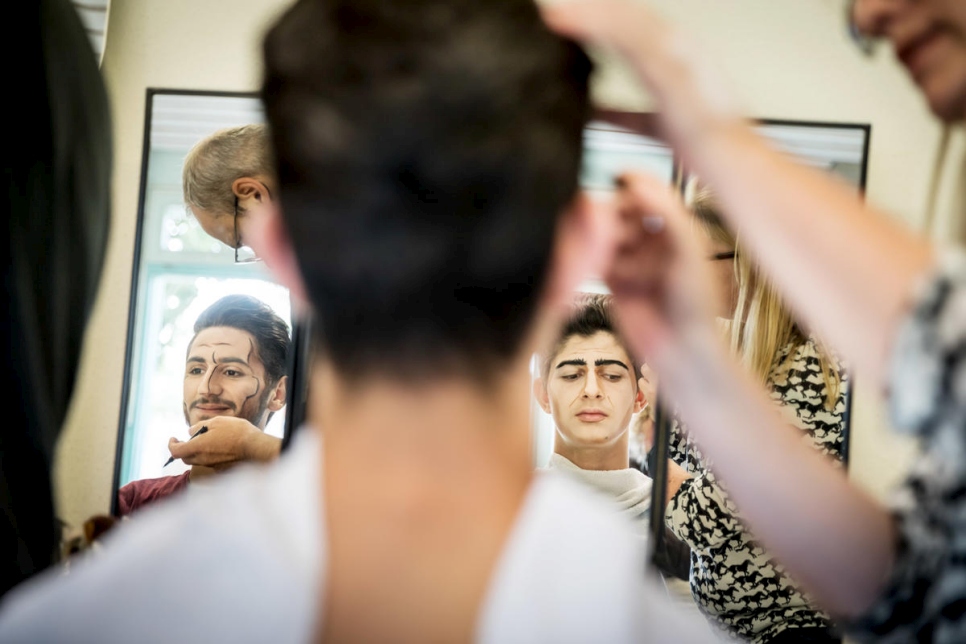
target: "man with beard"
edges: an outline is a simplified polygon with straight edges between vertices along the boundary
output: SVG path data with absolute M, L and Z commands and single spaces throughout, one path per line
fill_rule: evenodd
M 247 295 L 232 295 L 220 299 L 201 314 L 194 326 L 195 335 L 189 345 L 185 362 L 183 408 L 191 439 L 183 442 L 171 437 L 169 447 L 172 458 L 180 459 L 193 467 L 181 475 L 132 481 L 118 491 L 118 515 L 127 515 L 148 504 L 182 490 L 193 480 L 247 461 L 266 462 L 275 459 L 280 452 L 281 440 L 263 432 L 272 415 L 285 405 L 286 377 L 284 373 L 289 342 L 289 327 L 267 304 Z

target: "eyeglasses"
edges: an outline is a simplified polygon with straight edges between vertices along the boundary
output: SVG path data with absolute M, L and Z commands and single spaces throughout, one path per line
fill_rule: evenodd
M 717 253 L 710 255 L 708 259 L 712 261 L 731 260 L 735 258 L 736 253 L 733 249 L 732 251 L 726 251 Z
M 846 24 L 849 36 L 853 43 L 864 55 L 869 56 L 873 54 L 876 46 L 876 39 L 864 34 L 855 22 L 855 10 L 856 0 L 847 0 L 845 4 L 845 16 Z
M 238 227 L 238 197 L 235 195 L 234 204 L 234 238 L 235 242 L 234 251 L 234 262 L 240 264 L 262 261 L 251 248 L 241 243 Z

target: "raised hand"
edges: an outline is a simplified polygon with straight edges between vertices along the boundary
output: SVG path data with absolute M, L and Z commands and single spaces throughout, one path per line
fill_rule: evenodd
M 702 55 L 697 45 L 643 3 L 626 0 L 572 0 L 542 7 L 541 12 L 548 26 L 561 35 L 592 45 L 597 45 L 615 50 L 636 70 L 640 79 L 656 100 L 660 111 L 660 122 L 665 136 L 683 147 L 682 151 L 687 155 L 689 144 L 701 138 L 709 131 L 741 122 L 740 105 L 725 76 L 714 64 L 712 57 Z
M 168 445 L 171 456 L 193 466 L 204 466 L 217 471 L 227 469 L 239 463 L 248 461 L 265 462 L 273 460 L 280 452 L 281 440 L 266 434 L 245 419 L 228 416 L 218 416 L 201 422 L 189 429 L 193 439 L 186 441 L 180 441 L 174 437 L 170 439 Z M 202 435 L 196 435 L 203 425 L 209 429 Z
M 644 174 L 626 174 L 621 177 L 616 199 L 619 218 L 619 236 L 612 263 L 604 277 L 615 298 L 615 313 L 624 334 L 635 353 L 663 372 L 668 366 L 669 354 L 678 354 L 687 349 L 695 338 L 705 339 L 716 335 L 713 320 L 717 297 L 708 267 L 704 240 L 692 230 L 689 215 L 677 196 L 657 178 Z

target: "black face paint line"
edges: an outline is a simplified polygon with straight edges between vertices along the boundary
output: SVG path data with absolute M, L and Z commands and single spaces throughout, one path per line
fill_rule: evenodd
M 236 359 L 230 359 L 220 360 L 217 356 L 216 349 L 212 351 L 211 359 L 212 363 L 216 366 L 227 363 L 235 363 L 242 364 L 250 370 L 252 369 L 250 364 L 254 349 L 253 342 L 249 338 L 250 347 L 249 352 L 244 360 Z M 255 381 L 255 390 L 244 398 L 241 407 L 243 407 L 245 403 L 259 395 L 262 388 L 261 380 L 255 375 L 247 376 Z M 207 383 L 210 388 L 210 380 L 214 374 L 214 368 L 207 373 Z M 241 413 L 241 408 L 240 408 L 235 411 Z

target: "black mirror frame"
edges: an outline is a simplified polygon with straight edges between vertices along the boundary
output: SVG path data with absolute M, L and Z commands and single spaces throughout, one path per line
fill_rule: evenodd
M 237 98 L 259 98 L 256 92 L 215 91 L 161 88 L 147 88 L 146 95 L 138 203 L 137 209 L 138 217 L 134 243 L 126 341 L 123 370 L 124 376 L 121 393 L 114 470 L 112 481 L 110 510 L 112 515 L 117 516 L 117 494 L 120 484 L 126 426 L 130 404 L 135 329 L 136 325 L 137 297 L 140 274 L 146 199 L 148 184 L 149 159 L 151 147 L 151 128 L 154 98 L 160 95 L 180 95 Z M 293 306 L 292 335 L 292 347 L 287 366 L 288 381 L 285 430 L 282 441 L 282 450 L 287 448 L 296 429 L 304 420 L 305 394 L 307 385 L 306 370 L 308 362 L 309 326 L 307 320 L 295 318 Z

